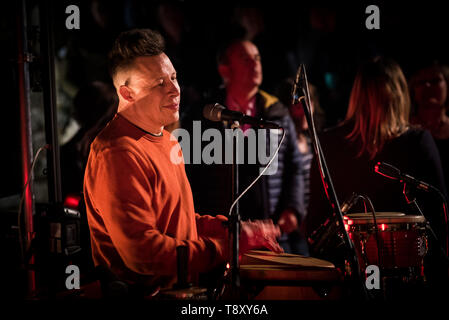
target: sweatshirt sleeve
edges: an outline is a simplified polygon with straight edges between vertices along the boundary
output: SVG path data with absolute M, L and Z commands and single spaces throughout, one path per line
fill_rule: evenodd
M 214 217 L 209 215 L 202 215 L 196 214 L 196 221 L 199 238 L 208 239 L 214 241 L 215 247 L 216 260 L 225 261 L 228 257 L 229 252 L 228 243 L 228 226 L 227 228 L 228 219 L 222 215 L 218 215 Z
M 185 245 L 189 248 L 189 265 L 194 271 L 205 272 L 217 263 L 217 248 L 220 248 L 220 243 L 216 239 L 205 237 L 200 237 L 196 240 L 180 240 L 160 232 L 157 226 L 158 214 L 155 210 L 154 202 L 157 198 L 154 193 L 157 174 L 153 168 L 148 168 L 133 152 L 126 150 L 105 150 L 98 154 L 95 162 L 87 173 L 85 190 L 90 194 L 86 195 L 91 201 L 97 215 L 100 216 L 110 240 L 126 266 L 132 271 L 142 274 L 172 275 L 176 274 L 176 246 Z
M 209 215 L 202 215 L 196 214 L 196 219 L 198 234 L 200 236 L 211 237 L 223 239 L 226 239 L 228 235 L 227 229 L 227 225 L 228 219 L 222 215 L 218 215 L 214 217 Z

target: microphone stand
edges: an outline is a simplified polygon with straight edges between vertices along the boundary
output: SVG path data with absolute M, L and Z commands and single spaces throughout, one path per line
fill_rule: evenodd
M 238 200 L 229 218 L 230 240 L 230 263 L 231 285 L 231 291 L 233 295 L 238 294 L 240 286 L 239 259 L 239 246 L 240 224 L 241 220 L 239 210 Z M 237 161 L 238 161 L 238 137 L 233 134 L 232 138 L 233 152 L 232 175 L 232 185 L 233 203 L 239 195 L 239 169 Z M 239 122 L 234 122 L 230 127 L 234 130 L 239 130 Z
M 324 188 L 331 206 L 333 209 L 339 223 L 340 229 L 347 247 L 347 251 L 348 259 L 352 268 L 351 269 L 350 275 L 358 287 L 360 292 L 365 300 L 367 300 L 368 296 L 361 273 L 356 251 L 353 243 L 344 227 L 344 220 L 340 205 L 332 182 L 322 149 L 321 148 L 312 117 L 311 110 L 310 95 L 308 85 L 307 77 L 304 64 L 301 64 L 297 73 L 293 93 L 293 105 L 301 101 L 308 125 L 308 128 L 314 149 L 314 154 L 318 164 Z M 298 97 L 296 93 L 298 84 L 301 89 L 303 96 Z
M 447 266 L 449 266 L 449 258 L 440 241 L 432 227 L 419 206 L 414 195 L 414 194 L 409 186 L 405 181 L 403 184 L 403 194 L 408 205 L 410 205 L 412 209 L 414 209 L 417 213 L 425 218 L 426 222 L 426 229 L 427 229 L 434 240 L 440 251 L 440 253 L 444 260 Z M 434 189 L 439 192 L 439 190 L 435 188 Z M 445 205 L 444 203 L 442 204 Z M 444 197 L 443 200 L 444 201 Z

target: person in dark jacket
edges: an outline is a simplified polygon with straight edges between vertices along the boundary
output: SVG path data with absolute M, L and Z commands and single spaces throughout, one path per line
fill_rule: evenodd
M 406 81 L 402 71 L 396 62 L 382 58 L 377 58 L 360 66 L 352 89 L 346 119 L 343 123 L 321 134 L 319 138 L 332 181 L 340 204 L 349 198 L 353 192 L 370 197 L 376 212 L 400 212 L 414 215 L 418 214 L 407 202 L 403 194 L 403 185 L 396 180 L 387 179 L 374 171 L 377 162 L 387 162 L 401 171 L 436 187 L 447 197 L 442 168 L 437 148 L 429 131 L 413 127 L 409 124 L 410 100 Z M 320 176 L 316 159 L 313 160 L 311 171 L 311 195 L 308 213 L 304 227 L 308 238 L 326 219 L 331 218 L 333 211 L 329 204 Z M 417 202 L 443 245 L 446 241 L 447 231 L 444 220 L 441 199 L 434 194 L 415 191 Z M 315 248 L 311 244 L 311 251 L 315 253 Z
M 212 94 L 206 100 L 212 103 L 219 103 L 232 110 L 241 112 L 247 115 L 275 122 L 283 128 L 286 132 L 285 138 L 280 148 L 279 153 L 272 165 L 272 173 L 263 175 L 251 189 L 239 200 L 239 211 L 243 220 L 254 219 L 272 219 L 280 228 L 283 234 L 279 242 L 286 252 L 308 255 L 308 250 L 306 242 L 299 232 L 299 225 L 304 219 L 303 192 L 300 177 L 301 156 L 296 144 L 295 127 L 288 110 L 276 97 L 258 88 L 262 81 L 262 67 L 258 49 L 252 42 L 236 40 L 232 42 L 223 49 L 218 59 L 218 70 L 224 82 L 225 88 Z M 186 165 L 187 173 L 191 182 L 195 203 L 199 211 L 210 212 L 219 212 L 228 211 L 232 203 L 232 166 L 228 164 L 215 164 L 211 165 L 199 164 Z M 239 194 L 259 175 L 260 170 L 267 164 L 258 162 L 253 164 L 247 162 L 239 165 Z M 259 141 L 256 143 L 248 138 L 248 130 L 256 129 L 244 124 L 240 126 L 245 136 L 245 157 L 250 152 L 251 146 L 259 145 L 257 152 L 265 151 L 268 145 L 277 147 L 281 136 L 273 130 L 268 136 L 266 143 L 261 149 Z M 224 130 L 229 127 L 230 123 L 214 122 L 205 119 L 201 115 L 195 118 L 201 119 L 202 129 L 215 128 L 224 134 Z M 188 128 L 192 124 L 188 121 L 184 121 L 184 127 Z
M 448 186 L 449 182 L 449 117 L 447 113 L 449 105 L 449 75 L 445 66 L 436 61 L 425 61 L 410 75 L 409 84 L 413 113 L 411 118 L 411 122 L 429 131 L 434 139 L 439 152 L 443 168 L 446 186 Z

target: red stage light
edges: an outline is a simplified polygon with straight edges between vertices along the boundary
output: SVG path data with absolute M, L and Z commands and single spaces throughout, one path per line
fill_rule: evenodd
M 64 206 L 67 207 L 74 209 L 77 209 L 81 201 L 81 196 L 77 195 L 75 195 L 71 194 L 71 195 L 66 196 L 64 203 Z

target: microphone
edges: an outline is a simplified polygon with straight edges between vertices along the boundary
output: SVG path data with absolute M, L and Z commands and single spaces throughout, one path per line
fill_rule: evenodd
M 233 121 L 237 121 L 241 124 L 249 124 L 260 128 L 271 129 L 281 129 L 282 127 L 273 122 L 267 121 L 257 118 L 246 115 L 240 112 L 230 110 L 219 104 L 215 103 L 216 104 L 208 104 L 204 107 L 203 112 L 203 116 L 207 119 L 211 121 L 226 121 L 224 120 Z
M 292 92 L 292 103 L 293 105 L 296 104 L 299 98 L 298 91 L 299 88 L 302 88 L 304 78 L 303 65 L 304 64 L 300 64 L 297 71 L 295 80 Z
M 375 172 L 386 177 L 394 180 L 398 180 L 402 182 L 408 183 L 414 185 L 418 189 L 426 191 L 430 191 L 431 186 L 430 185 L 411 176 L 407 174 L 402 173 L 399 169 L 395 167 L 390 164 L 383 162 L 378 162 L 375 166 Z
M 341 206 L 341 211 L 344 215 L 345 214 L 351 209 L 358 199 L 359 197 L 359 195 L 355 193 L 351 193 L 353 194 L 345 201 L 343 203 Z

